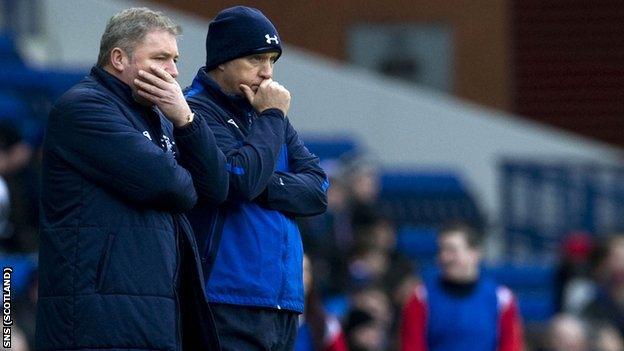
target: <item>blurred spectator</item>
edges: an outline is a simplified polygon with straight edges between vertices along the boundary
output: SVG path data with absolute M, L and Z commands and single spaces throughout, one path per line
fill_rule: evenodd
M 617 327 L 621 335 L 624 335 L 624 235 L 619 234 L 606 238 L 597 248 L 594 257 L 594 275 L 599 286 L 595 298 L 583 309 L 583 314 L 586 319 L 606 322 L 612 324 Z
M 36 307 L 38 296 L 38 276 L 36 272 L 33 272 L 30 276 L 27 288 L 23 294 L 17 295 L 13 303 L 14 320 L 18 321 L 25 338 L 30 346 L 30 349 L 34 349 L 35 341 L 36 315 Z
M 2 245 L 5 250 L 12 252 L 37 252 L 37 236 L 39 185 L 39 168 L 38 161 L 33 159 L 34 151 L 30 145 L 22 139 L 20 132 L 9 120 L 0 122 L 0 176 L 6 180 L 9 194 L 10 204 L 8 217 L 9 221 L 2 236 Z
M 403 310 L 401 330 L 401 351 L 461 351 L 465 350 L 478 351 L 482 350 L 519 351 L 523 349 L 522 325 L 516 301 L 511 291 L 482 275 L 480 271 L 480 264 L 482 257 L 480 236 L 471 228 L 464 225 L 454 225 L 442 230 L 438 238 L 439 251 L 438 258 L 441 272 L 428 279 L 415 290 Z
M 613 326 L 609 324 L 605 323 L 592 323 L 591 333 L 591 351 L 624 351 L 624 342 L 617 329 Z
M 385 351 L 389 350 L 389 331 L 393 317 L 390 302 L 383 289 L 372 286 L 367 286 L 357 289 L 351 296 L 351 308 L 347 314 L 344 324 L 347 337 L 348 346 L 351 351 Z
M 372 219 L 379 215 L 380 209 L 378 205 L 378 198 L 381 190 L 379 177 L 377 169 L 373 162 L 362 157 L 358 157 L 348 162 L 345 166 L 344 174 L 350 187 L 350 202 L 353 228 L 357 230 L 358 227 L 368 225 Z
M 583 321 L 571 314 L 560 314 L 553 317 L 549 323 L 544 347 L 542 351 L 589 351 L 590 348 L 587 328 Z
M 316 282 L 321 291 L 331 294 L 337 294 L 343 292 L 346 286 L 345 280 L 347 276 L 346 269 L 348 257 L 353 245 L 353 232 L 351 224 L 351 211 L 349 205 L 349 196 L 347 188 L 340 176 L 330 175 L 330 186 L 327 193 L 328 201 L 328 207 L 327 212 L 321 215 L 312 217 L 299 219 L 304 248 L 314 267 Z
M 405 303 L 406 297 L 404 291 L 406 287 L 414 286 L 415 281 L 414 270 L 412 262 L 396 250 L 397 237 L 396 228 L 391 220 L 380 215 L 375 215 L 370 217 L 370 223 L 365 226 L 361 226 L 356 233 L 356 246 L 360 251 L 364 252 L 363 256 L 364 260 L 368 259 L 375 278 L 374 284 L 378 284 L 385 287 L 387 294 L 393 298 L 393 304 L 401 306 Z
M 304 243 L 307 253 L 315 257 L 325 257 L 331 254 L 335 251 L 346 253 L 350 251 L 353 241 L 348 190 L 342 180 L 338 177 L 331 175 L 329 176 L 330 186 L 327 193 L 328 203 L 327 211 L 323 214 L 317 216 L 301 219 Z
M 327 314 L 322 305 L 321 299 L 314 286 L 313 271 L 309 258 L 304 254 L 303 265 L 304 287 L 306 298 L 306 304 L 304 313 L 300 318 L 301 323 L 299 327 L 294 350 L 297 351 L 348 351 L 345 337 L 338 319 L 334 316 Z
M 591 279 L 590 272 L 590 255 L 593 248 L 593 244 L 591 236 L 587 233 L 581 232 L 573 232 L 566 236 L 563 242 L 562 249 L 561 262 L 557 271 L 557 278 L 556 307 L 557 311 L 578 314 L 593 297 L 596 289 L 596 283 Z
M 11 327 L 11 347 L 5 349 L 9 349 L 13 351 L 30 351 L 27 340 L 19 326 L 16 324 Z
M 385 350 L 384 346 L 386 342 L 385 332 L 383 326 L 380 326 L 378 321 L 368 312 L 361 310 L 355 309 L 350 311 L 347 317 L 345 325 L 348 343 L 350 351 L 383 351 Z

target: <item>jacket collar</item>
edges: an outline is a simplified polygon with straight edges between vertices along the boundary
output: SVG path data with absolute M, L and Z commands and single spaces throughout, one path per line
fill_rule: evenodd
M 255 111 L 244 95 L 241 95 L 225 93 L 214 79 L 211 78 L 209 74 L 205 70 L 205 66 L 199 69 L 191 87 L 191 92 L 194 90 L 205 90 L 207 94 L 221 106 L 224 106 L 237 117 L 240 118 L 246 113 Z
M 155 106 L 150 107 L 139 104 L 134 98 L 132 93 L 132 89 L 125 83 L 102 68 L 94 65 L 91 70 L 91 76 L 116 96 L 120 98 L 124 103 L 133 108 L 146 113 L 155 112 Z
M 165 118 L 156 105 L 146 106 L 136 102 L 133 96 L 132 89 L 126 84 L 100 67 L 94 65 L 91 70 L 91 76 L 115 96 L 122 100 L 124 104 L 136 113 L 143 126 L 148 128 L 151 134 L 157 136 L 162 135 L 163 131 L 163 122 Z M 158 146 L 163 147 L 155 137 L 153 141 Z

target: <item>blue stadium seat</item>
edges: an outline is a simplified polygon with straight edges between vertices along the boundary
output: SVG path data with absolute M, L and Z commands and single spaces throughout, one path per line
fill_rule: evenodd
M 29 106 L 23 100 L 20 95 L 11 92 L 5 91 L 0 91 L 0 120 L 28 118 L 31 112 Z
M 470 193 L 464 185 L 459 175 L 452 172 L 436 172 L 416 170 L 384 170 L 381 176 L 381 186 L 380 203 L 383 213 L 390 215 L 397 225 L 423 226 L 437 228 L 451 221 L 462 221 L 480 228 L 484 221 L 480 211 Z
M 402 227 L 397 232 L 397 243 L 396 245 L 397 251 L 416 263 L 420 267 L 424 268 L 434 266 L 435 262 L 437 250 L 437 236 L 438 232 L 435 228 L 421 227 Z
M 319 157 L 322 161 L 334 159 L 339 159 L 341 156 L 355 152 L 358 148 L 356 141 L 352 138 L 347 136 L 319 136 L 307 135 L 302 137 L 307 148 L 313 153 Z
M 4 66 L 8 66 L 23 65 L 23 61 L 19 53 L 18 53 L 13 35 L 5 32 L 0 33 L 0 62 L 2 62 Z
M 36 270 L 37 264 L 36 255 L 0 255 L 0 270 L 9 267 L 13 270 L 11 277 L 11 291 L 12 297 L 17 297 L 27 292 L 27 289 L 31 281 L 33 275 Z

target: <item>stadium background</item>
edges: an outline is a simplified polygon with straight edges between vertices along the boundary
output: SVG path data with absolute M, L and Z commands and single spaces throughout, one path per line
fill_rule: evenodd
M 361 196 L 379 210 L 372 221 L 388 220 L 396 245 L 391 251 L 405 256 L 416 268 L 413 276 L 425 274 L 434 266 L 435 233 L 445 221 L 463 220 L 478 226 L 486 236 L 487 270 L 518 293 L 530 344 L 538 348 L 544 337 L 540 331 L 561 308 L 562 285 L 559 272 L 570 254 L 585 257 L 601 238 L 624 228 L 624 205 L 621 131 L 624 124 L 624 41 L 624 10 L 617 1 L 509 0 L 437 1 L 433 0 L 349 1 L 249 1 L 244 4 L 258 7 L 274 20 L 287 47 L 276 68 L 276 76 L 294 95 L 290 117 L 311 150 L 317 154 L 337 185 L 344 188 L 346 201 Z M 240 3 L 230 1 L 2 0 L 0 11 L 0 174 L 5 181 L 2 191 L 2 262 L 15 268 L 16 320 L 29 338 L 32 333 L 36 283 L 38 149 L 50 104 L 88 71 L 97 56 L 100 36 L 108 18 L 125 7 L 144 6 L 164 11 L 182 25 L 184 32 L 178 43 L 181 53 L 179 82 L 186 87 L 204 60 L 204 40 L 208 21 L 221 8 Z M 351 299 L 349 288 L 355 277 L 346 277 L 344 286 L 325 287 L 325 306 L 340 317 L 348 313 Z M 306 241 L 313 248 L 325 234 L 313 223 L 304 222 Z M 332 264 L 317 247 L 311 249 L 320 267 Z M 364 195 L 347 195 L 356 185 L 365 188 Z

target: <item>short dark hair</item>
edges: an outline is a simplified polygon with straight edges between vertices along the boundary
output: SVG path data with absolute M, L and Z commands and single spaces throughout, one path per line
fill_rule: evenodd
M 121 11 L 109 19 L 101 39 L 97 65 L 102 68 L 107 65 L 110 59 L 111 52 L 115 47 L 119 47 L 132 57 L 135 48 L 144 38 L 149 32 L 159 30 L 166 31 L 176 36 L 180 35 L 182 31 L 180 26 L 174 23 L 171 19 L 159 12 L 143 7 L 141 8 L 132 8 Z
M 469 247 L 476 249 L 481 249 L 483 240 L 482 238 L 482 234 L 474 227 L 469 224 L 462 222 L 452 222 L 444 225 L 441 229 L 438 234 L 438 238 L 457 233 L 461 234 L 464 238 Z

